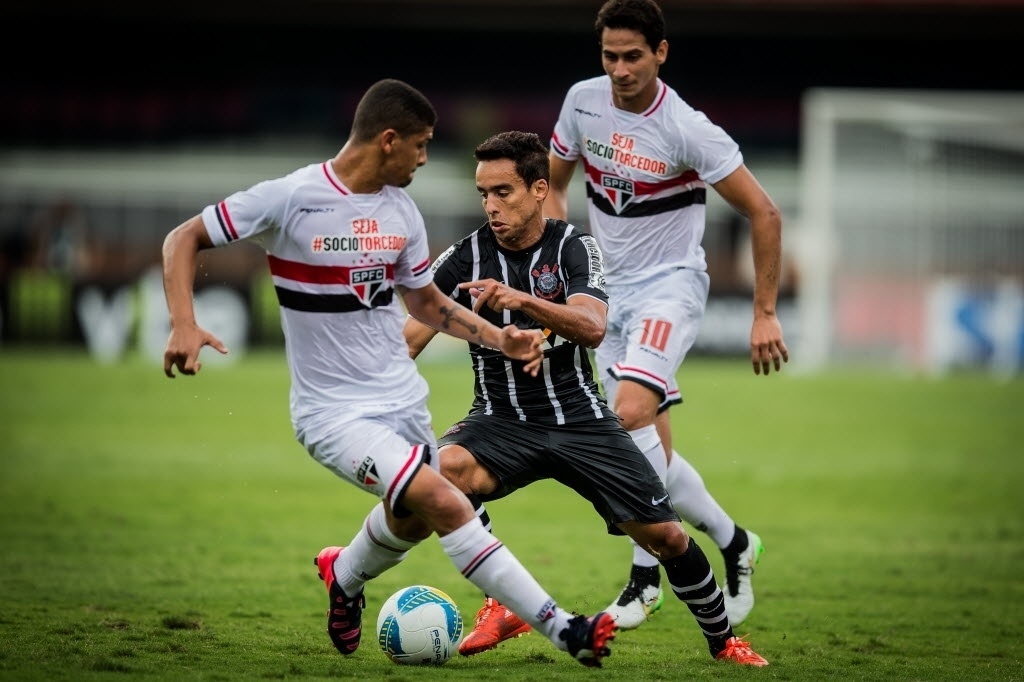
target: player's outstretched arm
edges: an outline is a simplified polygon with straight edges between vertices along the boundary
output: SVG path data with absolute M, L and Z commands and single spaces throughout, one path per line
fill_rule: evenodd
M 564 304 L 547 301 L 508 286 L 493 279 L 484 279 L 459 284 L 459 288 L 469 291 L 474 300 L 473 309 L 477 313 L 484 305 L 495 311 L 516 310 L 524 312 L 549 331 L 588 348 L 596 348 L 604 338 L 606 330 L 607 310 L 606 302 L 582 294 L 573 296 Z
M 170 333 L 164 355 L 164 373 L 170 378 L 175 378 L 174 367 L 182 374 L 193 375 L 202 368 L 197 356 L 204 345 L 209 345 L 224 355 L 229 351 L 218 338 L 197 325 L 194 314 L 193 291 L 198 251 L 213 247 L 201 218 L 197 215 L 183 223 L 170 232 L 164 240 L 162 252 L 164 289 L 170 317 Z
M 534 377 L 541 364 L 543 336 L 539 330 L 521 330 L 512 325 L 500 328 L 488 322 L 472 311 L 444 295 L 434 283 L 418 289 L 403 289 L 403 298 L 410 315 L 439 331 L 482 346 L 499 350 L 507 356 L 526 362 L 525 370 Z

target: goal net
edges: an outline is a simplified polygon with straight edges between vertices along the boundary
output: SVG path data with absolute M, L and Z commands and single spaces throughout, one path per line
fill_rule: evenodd
M 1004 375 L 1020 372 L 1024 352 L 1024 93 L 1005 93 L 821 89 L 809 91 L 804 97 L 800 159 L 800 220 L 795 236 L 800 272 L 798 307 L 800 330 L 799 363 L 813 370 L 827 365 L 869 363 L 874 366 L 939 373 L 963 367 L 986 367 Z

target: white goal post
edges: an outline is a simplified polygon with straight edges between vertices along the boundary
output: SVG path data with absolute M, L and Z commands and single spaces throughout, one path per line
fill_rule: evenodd
M 814 89 L 804 96 L 801 127 L 799 228 L 794 236 L 800 274 L 798 313 L 800 324 L 799 362 L 806 368 L 858 363 L 914 371 L 942 372 L 963 367 L 985 366 L 1001 374 L 1018 374 L 1024 353 L 1024 93 L 1000 93 L 897 90 Z

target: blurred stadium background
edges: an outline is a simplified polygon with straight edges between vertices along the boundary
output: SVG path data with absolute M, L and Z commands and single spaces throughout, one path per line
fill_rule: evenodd
M 97 360 L 110 362 L 136 351 L 159 358 L 166 336 L 166 316 L 158 272 L 160 241 L 178 223 L 235 190 L 333 155 L 345 139 L 356 99 L 369 84 L 386 75 L 409 80 L 436 101 L 441 117 L 429 163 L 410 188 L 424 212 L 435 253 L 483 220 L 472 182 L 472 148 L 491 132 L 518 127 L 548 137 L 565 90 L 576 80 L 601 72 L 592 24 L 599 0 L 411 0 L 131 3 L 32 3 L 14 0 L 0 9 L 8 33 L 24 39 L 4 43 L 4 86 L 0 92 L 0 340 L 3 346 L 87 346 Z M 780 310 L 796 365 L 808 369 L 861 362 L 913 373 L 984 367 L 1001 377 L 1020 375 L 1024 352 L 1024 73 L 1011 60 L 1024 42 L 1024 0 L 664 0 L 671 50 L 662 78 L 738 138 L 752 169 L 784 210 L 786 254 Z M 276 305 L 260 251 L 242 246 L 206 255 L 196 296 L 200 317 L 235 349 L 281 344 Z M 712 195 L 705 243 L 712 279 L 712 298 L 696 353 L 741 355 L 746 352 L 751 277 L 745 223 Z M 574 222 L 586 228 L 581 189 L 571 203 Z

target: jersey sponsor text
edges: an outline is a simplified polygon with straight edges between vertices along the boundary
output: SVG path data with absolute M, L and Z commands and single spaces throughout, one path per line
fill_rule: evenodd
M 668 167 L 664 161 L 635 153 L 614 145 L 614 139 L 623 144 L 628 144 L 632 150 L 632 139 L 615 133 L 613 137 L 613 144 L 609 144 L 589 138 L 586 139 L 586 149 L 588 153 L 624 166 L 658 175 L 666 175 Z
M 350 252 L 364 253 L 379 251 L 399 251 L 403 249 L 407 240 L 406 236 L 390 234 L 377 234 L 379 235 L 357 236 L 317 235 L 312 238 L 311 246 L 313 253 Z

